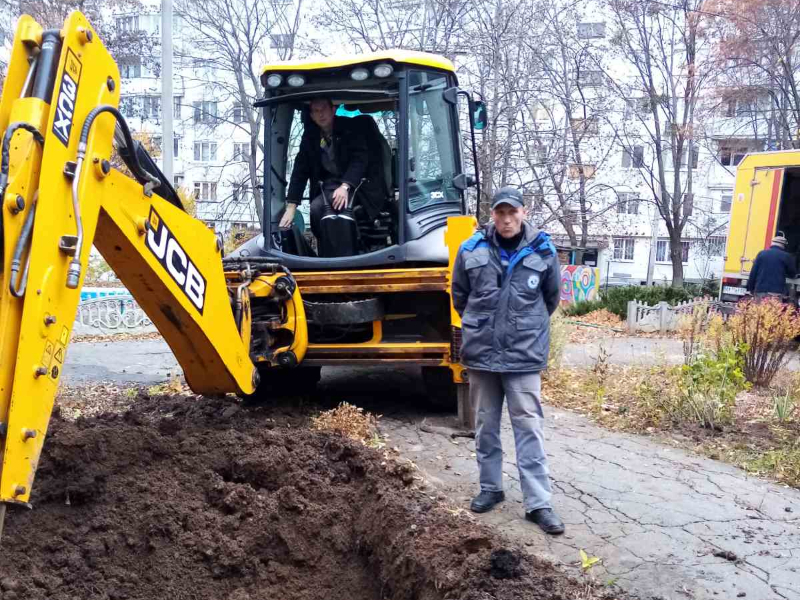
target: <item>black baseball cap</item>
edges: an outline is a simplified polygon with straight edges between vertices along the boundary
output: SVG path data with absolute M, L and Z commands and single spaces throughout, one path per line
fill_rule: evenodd
M 501 204 L 508 204 L 515 208 L 522 208 L 524 205 L 522 193 L 516 188 L 510 186 L 506 186 L 497 191 L 493 196 L 491 208 L 494 209 Z

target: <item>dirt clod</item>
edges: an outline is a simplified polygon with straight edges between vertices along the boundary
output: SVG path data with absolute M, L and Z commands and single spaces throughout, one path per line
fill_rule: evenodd
M 729 561 L 734 562 L 738 560 L 738 556 L 734 552 L 725 550 L 720 550 L 713 553 L 715 557 L 723 558 Z
M 187 395 L 137 398 L 133 408 L 68 421 L 57 415 L 52 421 L 34 486 L 33 511 L 9 509 L 0 558 L 1 600 L 141 600 L 159 598 L 206 600 L 316 600 L 339 597 L 354 600 L 562 600 L 578 597 L 583 588 L 546 563 L 519 551 L 490 529 L 421 497 L 413 485 L 414 469 L 344 435 L 310 430 L 305 414 L 279 407 L 245 409 L 227 399 L 210 399 Z M 119 398 L 108 398 L 107 406 L 125 406 Z
M 511 550 L 505 548 L 501 548 L 492 551 L 491 556 L 491 576 L 497 579 L 510 579 L 520 577 L 520 570 L 521 558 L 519 554 Z

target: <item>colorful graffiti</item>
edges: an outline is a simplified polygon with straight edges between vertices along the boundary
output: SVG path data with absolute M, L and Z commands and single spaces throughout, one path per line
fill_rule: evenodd
M 560 299 L 562 304 L 573 304 L 584 301 L 597 299 L 599 291 L 599 283 L 600 281 L 598 268 L 578 265 L 561 266 Z

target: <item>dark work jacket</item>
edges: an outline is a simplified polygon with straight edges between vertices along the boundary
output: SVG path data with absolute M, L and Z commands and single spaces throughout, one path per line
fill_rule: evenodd
M 336 163 L 340 174 L 336 179 L 349 185 L 352 191 L 356 192 L 356 200 L 362 204 L 371 218 L 375 218 L 383 207 L 385 199 L 380 160 L 370 160 L 370 152 L 367 140 L 360 125 L 350 118 L 335 116 L 332 136 Z M 331 176 L 322 168 L 321 130 L 312 121 L 306 125 L 289 183 L 287 202 L 299 205 L 307 183 L 310 181 L 310 197 L 314 198 L 320 194 L 319 182 Z
M 795 259 L 791 254 L 776 246 L 770 248 L 759 252 L 755 259 L 750 273 L 748 277 L 747 290 L 752 293 L 763 293 L 786 294 L 786 279 L 796 277 L 796 266 Z
M 550 316 L 559 304 L 560 267 L 555 250 L 548 235 L 524 222 L 524 235 L 508 267 L 503 267 L 493 225 L 489 225 L 462 244 L 454 265 L 452 287 L 452 296 L 455 309 L 462 316 L 462 338 L 461 363 L 468 368 L 496 372 L 538 372 L 546 369 L 549 350 Z

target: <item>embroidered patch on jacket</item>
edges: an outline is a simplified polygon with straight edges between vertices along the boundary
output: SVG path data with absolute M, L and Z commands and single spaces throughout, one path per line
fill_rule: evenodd
M 527 284 L 530 289 L 534 290 L 538 288 L 540 281 L 540 280 L 539 276 L 534 274 L 534 275 L 529 276 L 528 281 L 527 279 Z

